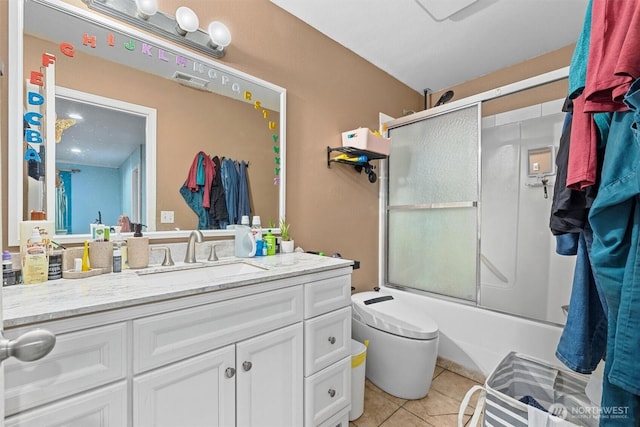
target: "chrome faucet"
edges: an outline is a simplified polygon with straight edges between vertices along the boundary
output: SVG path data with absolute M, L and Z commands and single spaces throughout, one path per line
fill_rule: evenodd
M 188 240 L 186 252 L 184 262 L 187 263 L 197 263 L 196 257 L 195 244 L 196 242 L 201 243 L 204 236 L 200 230 L 193 230 L 190 234 Z

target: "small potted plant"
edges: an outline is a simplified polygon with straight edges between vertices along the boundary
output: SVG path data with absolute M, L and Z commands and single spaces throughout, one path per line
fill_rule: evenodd
M 292 253 L 294 249 L 294 241 L 289 234 L 290 224 L 283 218 L 280 222 L 281 241 L 280 246 L 282 253 Z

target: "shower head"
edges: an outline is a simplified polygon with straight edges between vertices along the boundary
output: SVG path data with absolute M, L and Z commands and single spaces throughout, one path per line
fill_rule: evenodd
M 454 95 L 454 92 L 451 90 L 447 91 L 438 99 L 438 100 L 434 106 L 436 107 L 444 104 L 452 99 Z

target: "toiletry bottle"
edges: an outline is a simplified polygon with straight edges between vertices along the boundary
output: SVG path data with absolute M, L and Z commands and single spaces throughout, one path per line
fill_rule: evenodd
M 30 238 L 27 244 L 26 251 L 23 262 L 23 278 L 24 284 L 32 284 L 45 282 L 48 278 L 48 253 L 46 245 L 43 243 L 39 228 L 34 227 Z
M 253 216 L 251 229 L 252 227 L 252 233 L 256 242 L 256 243 L 262 240 L 262 232 L 260 216 Z
M 262 241 L 263 243 L 262 247 L 262 251 L 261 255 L 263 256 L 267 256 L 267 244 L 266 240 L 263 239 Z
M 116 273 L 120 273 L 122 269 L 122 259 L 120 247 L 117 243 L 113 249 L 113 272 Z
M 62 278 L 62 264 L 63 250 L 52 250 L 49 254 L 48 276 L 48 280 L 53 280 Z
M 114 242 L 119 248 L 121 256 L 121 269 L 128 269 L 128 261 L 127 244 L 125 240 L 123 240 L 121 233 L 121 226 L 116 226 L 112 228 L 114 228 L 115 234 Z
M 3 286 L 10 286 L 16 284 L 16 279 L 15 272 L 13 269 L 11 258 L 11 254 L 7 251 L 3 251 L 2 260 L 3 284 Z
M 266 241 L 267 245 L 267 255 L 275 255 L 275 237 L 272 233 L 270 229 L 269 229 L 264 239 Z
M 84 248 L 82 260 L 82 271 L 85 272 L 90 271 L 89 252 L 89 246 L 88 241 L 85 240 L 84 244 Z

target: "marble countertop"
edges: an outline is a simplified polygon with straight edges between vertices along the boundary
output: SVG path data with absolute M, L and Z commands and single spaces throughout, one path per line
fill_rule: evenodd
M 195 280 L 186 280 L 178 282 L 152 279 L 153 276 L 159 277 L 164 274 L 151 274 L 163 269 L 158 265 L 142 270 L 124 270 L 120 273 L 109 273 L 81 279 L 58 279 L 39 284 L 10 286 L 3 289 L 2 300 L 5 329 L 22 325 L 127 307 L 244 286 L 296 276 L 302 274 L 342 268 L 352 265 L 354 261 L 302 253 L 294 253 L 242 259 L 233 257 L 221 258 L 219 262 L 199 262 L 208 266 L 229 264 L 240 262 L 259 267 L 259 271 L 253 271 L 231 276 L 215 277 L 215 271 L 210 275 L 197 274 Z M 177 262 L 172 271 L 193 266 Z M 201 268 L 183 270 L 185 277 Z

